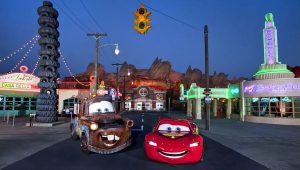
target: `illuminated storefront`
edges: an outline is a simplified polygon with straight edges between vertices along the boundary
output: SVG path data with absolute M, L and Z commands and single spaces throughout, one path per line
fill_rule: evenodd
M 239 85 L 237 84 L 233 84 L 228 86 L 228 88 L 211 88 L 211 103 L 210 108 L 212 115 L 212 116 L 216 117 L 227 118 L 234 118 L 238 117 L 239 111 L 239 98 L 240 94 Z M 189 89 L 185 92 L 183 91 L 184 89 L 183 85 L 181 85 L 181 100 L 185 100 L 186 98 L 187 104 L 187 114 L 188 116 L 192 116 L 197 119 L 201 119 L 204 115 L 204 103 L 205 105 L 204 99 L 205 95 L 203 93 L 205 89 L 205 88 L 198 87 L 195 83 L 192 83 Z
M 278 53 L 277 30 L 275 26 L 272 13 L 268 13 L 265 17 L 265 28 L 263 29 L 264 49 L 264 63 L 260 65 L 259 69 L 254 76 L 254 80 L 241 83 L 241 105 L 242 105 L 240 113 L 241 120 L 263 123 L 281 124 L 296 125 L 300 125 L 300 101 L 300 78 L 293 78 L 295 77 L 294 73 L 288 70 L 286 65 L 278 61 Z
M 36 96 L 39 94 L 40 90 L 37 85 L 39 81 L 39 78 L 33 75 L 25 73 L 11 73 L 9 74 L 1 75 L 0 78 L 0 116 L 4 116 L 7 113 L 18 115 L 26 115 L 36 110 Z
M 246 81 L 241 84 L 241 89 L 243 89 L 242 103 L 243 107 L 241 111 L 242 120 L 257 122 L 266 122 L 282 124 L 295 124 L 300 125 L 300 107 L 300 78 L 283 78 L 279 79 L 271 79 L 251 81 Z
M 158 89 L 147 87 L 149 86 L 140 86 L 126 91 L 125 109 L 128 110 L 147 111 L 155 110 L 156 111 L 165 111 L 166 109 L 166 91 L 156 90 Z

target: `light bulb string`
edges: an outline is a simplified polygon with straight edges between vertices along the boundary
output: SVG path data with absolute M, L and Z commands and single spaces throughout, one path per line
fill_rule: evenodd
M 63 56 L 61 51 L 62 50 L 58 49 L 59 52 L 63 62 L 65 66 L 69 73 L 74 79 L 76 81 L 80 84 L 86 87 L 89 87 L 89 85 L 86 85 L 81 82 L 76 78 L 67 64 L 65 57 Z
M 16 70 L 17 68 L 18 67 L 19 67 L 22 62 L 27 58 L 29 53 L 30 53 L 32 49 L 35 45 L 37 42 L 37 40 L 33 41 L 33 42 L 26 53 L 24 55 L 21 59 L 10 71 L 11 72 L 6 73 L 9 74 Z
M 28 46 L 33 44 L 33 43 L 37 41 L 40 36 L 39 35 L 35 35 L 34 37 L 27 42 L 21 47 L 13 52 L 4 57 L 0 59 L 0 63 L 1 63 L 9 59 L 14 56 L 20 52 Z
M 33 70 L 32 71 L 31 75 L 33 75 L 35 71 L 37 68 L 38 64 L 40 60 L 40 56 L 39 55 L 37 62 L 36 62 Z

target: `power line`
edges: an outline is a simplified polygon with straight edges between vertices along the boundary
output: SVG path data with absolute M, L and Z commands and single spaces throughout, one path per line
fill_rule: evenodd
M 98 28 L 103 32 L 105 32 L 102 26 L 99 24 L 98 23 L 91 13 L 89 11 L 85 4 L 81 1 L 83 0 L 80 0 L 81 3 L 84 8 L 84 9 L 91 18 Z
M 76 15 L 67 5 L 64 1 L 61 1 L 63 5 L 64 7 L 65 5 L 65 7 L 71 14 L 78 22 L 79 23 L 81 23 L 83 27 L 84 25 L 85 29 L 86 27 L 89 32 L 92 30 L 84 24 L 85 23 L 81 21 Z
M 173 20 L 188 27 L 197 31 L 202 31 L 203 33 L 203 30 L 190 24 L 180 20 L 165 13 L 153 8 L 139 0 L 136 0 L 140 3 L 145 5 L 144 6 L 154 11 L 155 12 L 156 12 Z
M 90 32 L 86 30 L 83 26 L 78 23 L 67 13 L 63 10 L 62 9 L 55 1 L 53 1 L 60 10 L 72 21 L 72 23 L 76 25 L 79 29 L 85 33 Z

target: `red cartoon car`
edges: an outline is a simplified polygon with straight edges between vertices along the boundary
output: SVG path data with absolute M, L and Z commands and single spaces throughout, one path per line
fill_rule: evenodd
M 203 155 L 203 138 L 199 135 L 198 128 L 196 124 L 190 122 L 189 120 L 181 119 L 160 118 L 153 128 L 153 132 L 150 133 L 145 136 L 144 145 L 146 156 L 150 159 L 162 162 L 173 164 L 178 164 L 193 163 L 197 162 L 201 160 Z

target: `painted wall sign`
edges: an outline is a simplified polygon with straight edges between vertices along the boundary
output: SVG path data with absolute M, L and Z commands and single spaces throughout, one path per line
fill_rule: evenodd
M 282 97 L 289 96 L 300 96 L 300 79 L 294 78 L 287 78 L 285 79 L 275 79 L 269 80 L 271 79 L 265 80 L 249 81 L 244 83 L 244 85 L 243 89 L 245 97 L 271 97 L 284 96 Z
M 10 88 L 17 89 L 32 89 L 32 86 L 27 84 L 22 84 L 10 83 L 2 82 L 4 83 L 0 83 L 0 88 L 5 88 L 12 89 Z
M 4 82 L 19 83 L 34 84 L 38 84 L 40 80 L 39 78 L 33 75 L 24 73 L 10 73 L 12 74 L 2 75 L 0 77 L 0 82 Z

